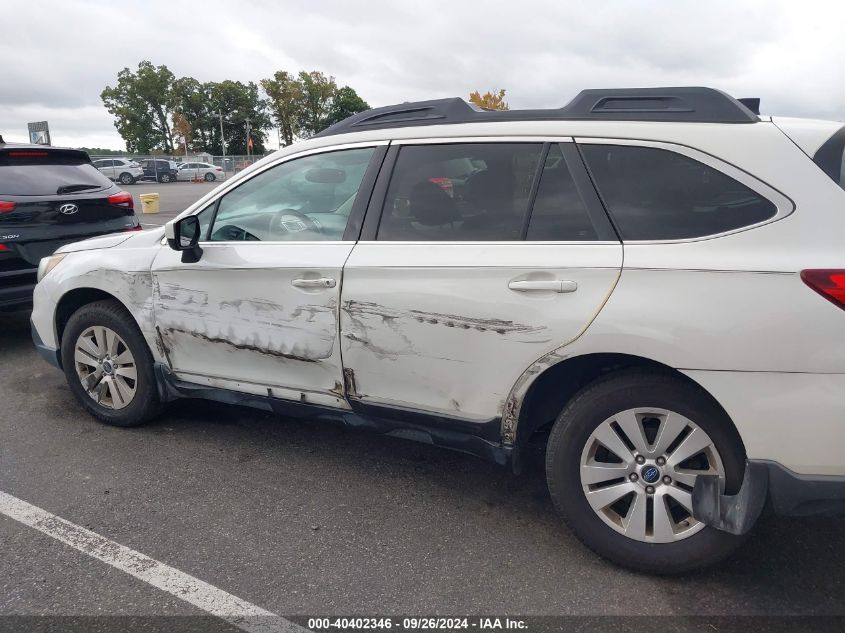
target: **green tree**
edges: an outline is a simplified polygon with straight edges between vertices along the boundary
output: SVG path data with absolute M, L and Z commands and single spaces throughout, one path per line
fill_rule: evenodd
M 273 124 L 268 114 L 266 101 L 259 96 L 257 83 L 251 82 L 244 83 L 239 81 L 225 80 L 221 82 L 205 84 L 208 87 L 212 114 L 222 111 L 227 154 L 247 154 L 247 121 L 250 127 L 253 146 L 251 153 L 265 153 L 266 131 Z M 216 154 L 222 151 L 222 146 L 212 144 L 211 151 Z
M 470 94 L 469 99 L 470 102 L 477 105 L 482 108 L 490 110 L 509 110 L 509 105 L 504 100 L 506 89 L 500 89 L 494 93 L 489 91 L 482 95 L 477 91 Z
M 303 136 L 312 136 L 326 127 L 325 123 L 333 97 L 337 91 L 337 88 L 334 77 L 328 76 L 319 71 L 303 72 L 299 72 L 299 81 L 302 91 L 302 97 L 299 126 Z
M 146 60 L 139 63 L 137 73 L 125 68 L 117 74 L 117 84 L 113 87 L 107 86 L 100 95 L 106 108 L 115 118 L 115 126 L 126 143 L 129 152 L 148 153 L 154 150 L 161 150 L 167 153 L 173 153 L 173 138 L 170 123 L 172 112 L 172 104 L 171 91 L 175 78 L 172 72 L 165 66 L 155 66 L 150 62 Z
M 300 115 L 302 100 L 302 85 L 295 76 L 288 72 L 280 70 L 276 72 L 272 78 L 262 79 L 259 83 L 269 98 L 268 106 L 280 131 L 281 140 L 284 146 L 288 146 L 294 142 L 294 138 L 300 135 Z
M 172 86 L 171 97 L 171 105 L 174 112 L 174 122 L 176 113 L 182 116 L 189 126 L 191 131 L 191 136 L 188 145 L 198 150 L 210 151 L 215 140 L 219 146 L 219 127 L 216 126 L 217 118 L 211 110 L 211 100 L 208 86 L 191 77 L 177 78 Z
M 322 126 L 327 127 L 344 119 L 354 114 L 370 109 L 368 103 L 361 98 L 353 88 L 345 86 L 338 89 L 334 95 L 326 117 Z

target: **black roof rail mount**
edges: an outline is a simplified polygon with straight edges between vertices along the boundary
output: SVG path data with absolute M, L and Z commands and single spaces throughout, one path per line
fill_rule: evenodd
M 569 103 L 560 109 L 540 109 L 497 111 L 480 109 L 458 97 L 400 104 L 373 109 L 353 115 L 320 132 L 317 137 L 374 129 L 493 121 L 574 120 L 650 121 L 663 122 L 722 123 L 752 123 L 760 121 L 753 106 L 759 107 L 759 99 L 756 104 L 750 99 L 740 101 L 719 90 L 703 87 L 668 87 L 664 88 L 615 89 L 591 89 L 582 91 Z

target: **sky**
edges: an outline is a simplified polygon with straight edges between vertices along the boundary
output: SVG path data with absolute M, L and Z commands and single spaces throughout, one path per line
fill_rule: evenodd
M 145 59 L 168 66 L 176 76 L 192 76 L 201 81 L 258 81 L 278 71 L 320 70 L 355 89 L 373 107 L 407 101 L 467 95 L 472 91 L 505 88 L 511 108 L 561 107 L 583 88 L 701 85 L 719 88 L 737 97 L 761 97 L 763 113 L 845 120 L 845 84 L 842 80 L 845 57 L 845 2 L 706 0 L 569 2 L 565 0 L 509 0 L 344 1 L 172 0 L 164 1 L 0 0 L 0 132 L 7 141 L 27 141 L 27 122 L 48 120 L 54 145 L 125 148 L 100 98 L 103 87 L 115 84 L 117 72 Z

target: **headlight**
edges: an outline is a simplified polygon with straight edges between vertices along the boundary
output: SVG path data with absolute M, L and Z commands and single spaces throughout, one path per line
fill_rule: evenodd
M 37 275 L 37 281 L 39 282 L 64 259 L 67 254 L 54 254 L 54 255 L 40 259 Z

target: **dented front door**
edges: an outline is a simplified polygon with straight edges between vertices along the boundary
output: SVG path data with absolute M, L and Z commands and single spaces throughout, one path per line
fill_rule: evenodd
M 371 181 L 380 162 L 374 146 L 356 145 L 308 151 L 257 171 L 198 214 L 204 236 L 200 261 L 182 263 L 181 254 L 164 247 L 158 254 L 152 268 L 155 324 L 160 348 L 175 374 L 183 380 L 237 391 L 324 405 L 349 407 L 343 398 L 341 357 L 338 342 L 338 308 L 342 268 L 353 247 L 358 232 L 354 221 L 369 197 Z
M 248 242 L 239 244 L 204 244 L 202 259 L 196 264 L 182 264 L 178 253 L 165 248 L 160 251 L 153 270 L 156 327 L 161 347 L 174 372 L 184 380 L 244 392 L 342 407 L 342 371 L 337 340 L 337 314 L 342 266 L 351 249 L 351 244 L 337 243 L 328 244 L 316 243 L 265 244 Z

